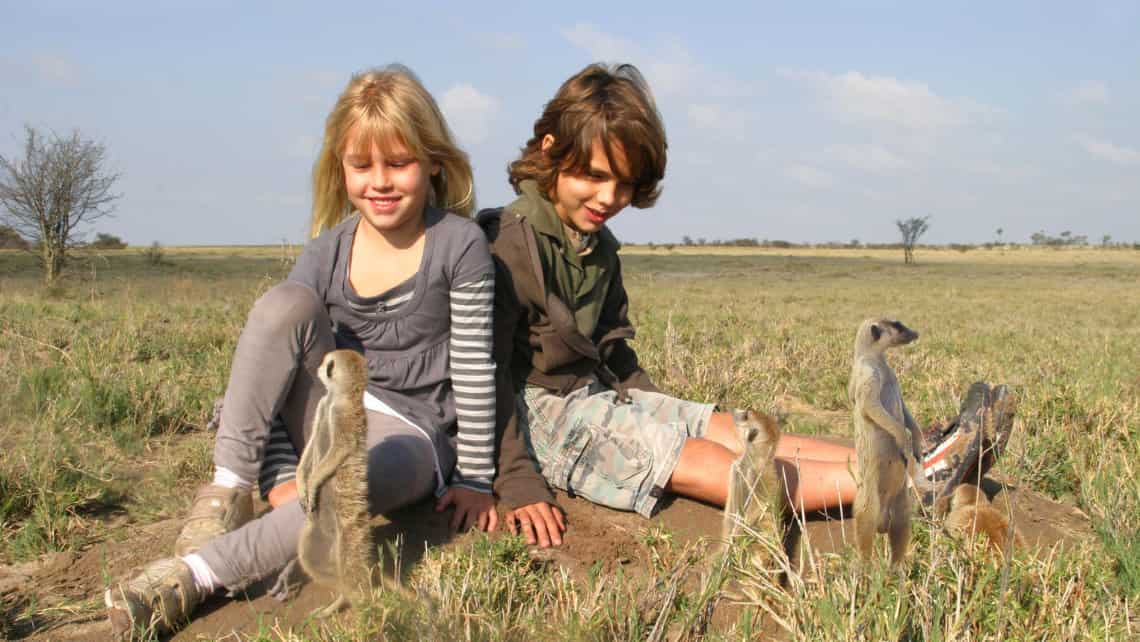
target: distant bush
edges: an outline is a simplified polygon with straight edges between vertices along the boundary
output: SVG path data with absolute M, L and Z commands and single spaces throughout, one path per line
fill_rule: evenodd
M 1055 237 L 1047 234 L 1042 230 L 1031 235 L 1031 242 L 1035 245 L 1041 245 L 1053 247 L 1070 246 L 1081 246 L 1088 245 L 1087 235 L 1074 235 L 1067 230 L 1060 233 L 1060 235 Z
M 165 256 L 163 247 L 156 240 L 142 253 L 148 264 L 156 266 L 165 263 Z
M 0 227 L 0 249 L 14 249 L 27 250 L 31 247 L 28 241 L 21 236 L 14 228 L 5 225 Z
M 959 252 L 964 253 L 972 249 L 974 249 L 974 245 L 953 243 L 949 245 L 950 249 L 955 250 Z
M 123 241 L 120 237 L 111 234 L 103 233 L 98 233 L 93 241 L 89 245 L 91 248 L 103 250 L 117 250 L 127 248 L 127 243 Z

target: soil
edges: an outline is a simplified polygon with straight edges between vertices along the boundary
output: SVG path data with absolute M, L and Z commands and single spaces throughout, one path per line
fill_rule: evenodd
M 129 540 L 105 541 L 82 551 L 48 555 L 35 562 L 0 567 L 0 634 L 15 639 L 77 641 L 110 639 L 110 628 L 102 608 L 102 591 L 111 579 L 123 577 L 139 566 L 171 554 L 179 522 L 168 520 L 136 527 Z M 721 516 L 719 509 L 684 499 L 670 500 L 653 520 L 596 506 L 584 500 L 560 495 L 559 501 L 566 511 L 569 529 L 562 547 L 534 553 L 567 569 L 574 577 L 581 577 L 597 562 L 609 571 L 620 565 L 633 570 L 646 561 L 642 534 L 656 523 L 672 533 L 677 545 L 719 535 Z M 265 594 L 265 586 L 256 586 L 234 599 L 217 595 L 196 612 L 194 620 L 171 640 L 215 639 L 236 633 L 252 634 L 271 625 L 285 629 L 303 624 L 311 611 L 328 603 L 332 596 L 316 587 L 306 584 L 293 599 L 280 603 Z M 982 485 L 1000 506 L 1008 496 L 1014 521 L 1031 547 L 1038 549 L 1095 540 L 1087 515 L 1075 508 L 1018 486 L 1015 480 L 985 479 Z M 405 572 L 416 565 L 426 546 L 461 546 L 467 537 L 449 534 L 446 514 L 437 514 L 426 503 L 377 520 L 377 536 L 386 539 L 403 534 L 402 563 Z M 817 552 L 841 552 L 852 533 L 852 520 L 821 514 L 808 516 L 800 541 Z M 16 618 L 24 612 L 35 612 L 34 619 Z

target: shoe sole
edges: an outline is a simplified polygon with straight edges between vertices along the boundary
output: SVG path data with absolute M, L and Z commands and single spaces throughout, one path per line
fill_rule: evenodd
M 1004 385 L 1000 385 L 993 388 L 991 392 L 992 396 L 993 421 L 995 434 L 992 450 L 995 459 L 1003 453 L 1013 429 L 1013 423 L 1018 404 L 1016 396 Z
M 965 479 L 971 475 L 976 476 L 978 471 L 977 465 L 984 462 L 982 458 L 982 447 L 985 440 L 984 427 L 984 413 L 991 403 L 991 389 L 983 381 L 972 384 L 963 403 L 958 420 L 959 428 L 972 427 L 974 434 L 968 443 L 946 479 L 942 481 L 943 486 L 934 501 L 949 495 Z

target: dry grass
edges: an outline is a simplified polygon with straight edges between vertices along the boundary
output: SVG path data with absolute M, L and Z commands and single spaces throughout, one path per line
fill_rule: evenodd
M 788 639 L 1134 639 L 1140 635 L 1135 604 L 1140 592 L 1140 327 L 1140 252 L 1115 250 L 922 251 L 916 267 L 903 267 L 899 251 L 851 250 L 628 249 L 623 259 L 643 363 L 663 387 L 681 396 L 765 409 L 789 395 L 823 410 L 843 412 L 853 330 L 866 315 L 894 314 L 922 333 L 920 341 L 894 358 L 909 404 L 922 422 L 954 413 L 966 386 L 978 379 L 1011 384 L 1021 397 L 1018 429 L 1001 464 L 1004 473 L 1033 489 L 1073 503 L 1090 516 L 1100 539 L 1082 548 L 1016 556 L 1006 567 L 947 544 L 939 531 L 919 523 L 912 563 L 904 577 L 861 565 L 849 556 L 819 556 L 796 571 L 786 590 L 772 583 L 779 566 L 764 556 L 741 557 L 703 590 L 691 588 L 696 552 L 675 549 L 667 535 L 646 537 L 659 561 L 648 580 L 617 576 L 576 584 L 555 567 L 532 561 L 511 539 L 429 554 L 413 575 L 414 602 L 385 596 L 348 628 L 292 633 L 266 627 L 259 639 L 290 638 L 370 639 L 378 635 L 481 639 L 706 637 L 734 639 L 779 627 Z M 148 265 L 140 251 L 81 256 L 60 292 L 44 294 L 29 257 L 0 251 L 0 378 L 0 520 L 0 561 L 27 560 L 49 550 L 73 549 L 103 536 L 110 519 L 125 512 L 145 521 L 180 513 L 188 500 L 180 490 L 201 480 L 209 469 L 209 452 L 179 434 L 202 425 L 224 383 L 233 346 L 251 301 L 287 271 L 296 248 L 167 248 L 163 265 Z M 727 629 L 705 630 L 704 612 L 729 577 L 761 610 L 746 609 Z M 788 428 L 802 432 L 832 431 L 835 425 L 798 416 Z

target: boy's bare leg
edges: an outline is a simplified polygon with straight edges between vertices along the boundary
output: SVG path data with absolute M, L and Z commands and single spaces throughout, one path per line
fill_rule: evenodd
M 737 456 L 732 450 L 713 440 L 700 438 L 690 438 L 684 442 L 676 467 L 666 486 L 667 491 L 693 498 L 723 507 L 727 498 L 728 482 L 731 465 Z
M 703 439 L 717 443 L 732 452 L 735 457 L 743 453 L 744 446 L 738 436 L 735 422 L 732 413 L 724 412 L 714 412 L 710 417 Z
M 822 461 L 804 457 L 812 445 L 831 445 L 809 438 L 806 443 L 792 448 L 793 457 L 785 457 L 781 452 L 786 437 L 782 436 L 777 448 L 777 473 L 784 481 L 791 504 L 798 511 L 817 511 L 852 503 L 855 495 L 854 454 L 850 455 L 852 461 L 850 466 L 845 458 L 841 461 Z M 685 441 L 676 467 L 666 487 L 667 491 L 721 506 L 726 502 L 730 467 L 737 455 L 724 445 L 711 439 L 695 438 Z M 824 453 L 835 454 L 831 449 L 823 449 Z M 797 447 L 800 457 L 795 458 Z
M 292 479 L 277 486 L 270 490 L 267 496 L 267 500 L 272 508 L 276 508 L 292 500 L 297 498 L 298 494 L 296 480 Z
M 825 462 L 839 462 L 856 461 L 854 448 L 808 436 L 782 434 L 777 446 L 776 456 L 785 459 L 807 459 Z M 720 444 L 738 456 L 743 452 L 743 446 L 738 438 L 732 413 L 722 412 L 714 412 L 711 416 L 703 438 Z
M 850 459 L 853 467 L 856 460 L 855 448 L 808 436 L 782 434 L 777 446 L 776 457 L 791 460 L 798 458 L 824 462 L 840 462 L 845 463 Z

